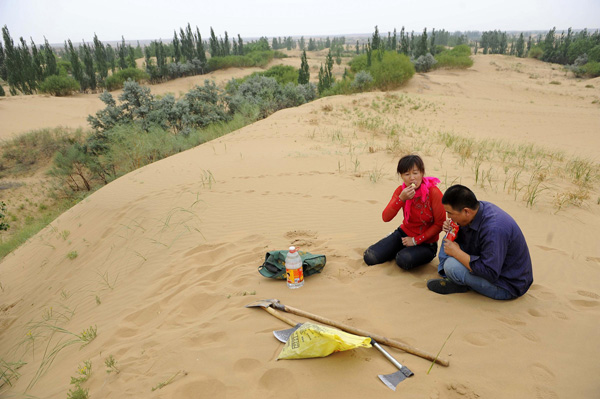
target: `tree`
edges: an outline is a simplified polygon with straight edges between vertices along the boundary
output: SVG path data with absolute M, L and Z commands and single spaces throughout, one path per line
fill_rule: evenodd
M 306 51 L 303 51 L 301 58 L 301 66 L 299 71 L 298 84 L 305 84 L 309 83 L 310 78 L 310 74 L 309 67 L 307 60 Z
M 45 44 L 43 50 L 44 57 L 44 61 L 46 66 L 44 75 L 47 77 L 59 74 L 57 64 L 56 57 L 53 51 L 46 38 L 44 37 Z
M 0 79 L 1 79 L 5 81 L 7 80 L 7 73 L 5 55 L 3 46 L 1 40 L 0 43 Z
M 219 42 L 216 36 L 212 27 L 211 26 L 210 31 L 209 47 L 212 58 L 220 55 L 219 46 Z
M 376 24 L 375 29 L 375 30 L 372 36 L 371 45 L 372 49 L 379 49 L 381 44 L 381 40 L 378 29 L 378 27 Z
M 238 33 L 238 55 L 244 55 L 244 48 L 243 41 L 240 35 Z
M 78 53 L 74 48 L 70 39 L 68 39 L 69 60 L 71 64 L 71 68 L 72 74 L 76 81 L 78 81 L 80 85 L 82 90 L 85 91 L 87 87 L 84 77 L 83 72 Z
M 326 64 L 324 69 L 322 64 L 321 66 L 319 76 L 319 86 L 318 84 L 320 94 L 326 90 L 332 87 L 334 82 L 333 74 L 332 70 L 334 61 L 331 53 L 331 49 L 330 49 L 326 58 Z
M 204 45 L 202 41 L 202 38 L 199 30 L 197 26 L 196 29 L 196 51 L 198 58 L 202 63 L 206 63 L 207 59 L 206 60 L 206 55 Z
M 181 58 L 181 53 L 180 42 L 177 36 L 177 34 L 175 30 L 174 33 L 174 37 L 172 42 L 173 46 L 173 62 L 175 63 L 179 63 Z
M 108 70 L 109 66 L 108 63 L 106 50 L 102 42 L 98 38 L 95 32 L 93 41 L 94 45 L 93 52 L 97 70 L 101 79 L 104 80 L 108 75 Z
M 520 58 L 524 57 L 525 53 L 525 48 L 524 37 L 523 33 L 520 33 L 520 35 L 516 43 L 515 48 L 516 56 Z
M 427 29 L 428 28 L 424 28 L 423 34 L 421 36 L 418 44 L 413 55 L 416 59 L 417 58 L 426 54 L 427 54 L 428 50 Z
M 118 60 L 118 64 L 120 69 L 126 69 L 127 67 L 127 60 L 126 62 L 127 54 L 127 50 L 126 46 L 123 35 L 122 37 L 122 41 L 120 45 L 118 43 L 117 46 Z
M 84 42 L 83 45 L 84 56 L 83 61 L 85 69 L 85 73 L 87 82 L 87 86 L 93 91 L 97 90 L 96 89 L 96 80 L 94 66 L 93 59 L 90 47 Z

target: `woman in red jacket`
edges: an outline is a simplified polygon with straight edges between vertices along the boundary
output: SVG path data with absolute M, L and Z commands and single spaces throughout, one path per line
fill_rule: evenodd
M 394 259 L 400 268 L 407 270 L 430 262 L 436 256 L 439 234 L 446 219 L 446 213 L 441 202 L 442 194 L 437 185 L 441 181 L 434 177 L 425 177 L 425 168 L 422 159 L 417 155 L 409 155 L 401 158 L 398 163 L 397 171 L 404 183 L 396 189 L 389 203 L 384 210 L 382 216 L 384 222 L 390 222 L 402 208 L 404 218 L 403 222 L 398 229 L 367 249 L 364 254 L 364 262 L 370 266 L 383 263 Z

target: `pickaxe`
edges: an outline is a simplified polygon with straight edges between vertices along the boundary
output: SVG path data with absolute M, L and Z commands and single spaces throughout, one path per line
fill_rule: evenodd
M 342 330 L 356 335 L 370 337 L 380 344 L 396 348 L 439 364 L 443 366 L 449 366 L 449 361 L 438 357 L 414 347 L 398 341 L 390 339 L 380 335 L 371 333 L 361 329 L 341 323 L 295 308 L 281 304 L 278 299 L 265 299 L 251 303 L 245 307 L 261 307 L 274 316 L 287 323 L 293 325 L 297 324 L 288 318 L 275 311 L 275 309 L 294 314 L 304 317 L 338 328 Z
M 401 364 L 394 358 L 374 340 L 371 338 L 371 344 L 377 349 L 391 362 L 396 366 L 399 370 L 394 373 L 385 375 L 378 375 L 381 381 L 392 390 L 395 391 L 398 384 L 405 379 L 414 375 L 414 373 L 409 369 Z M 287 323 L 294 327 L 283 330 L 273 331 L 274 336 L 282 343 L 286 343 L 291 335 L 303 324 L 300 323 L 294 324 L 294 322 L 288 319 Z

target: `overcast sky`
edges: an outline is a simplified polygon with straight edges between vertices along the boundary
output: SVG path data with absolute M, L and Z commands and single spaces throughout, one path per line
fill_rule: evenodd
M 124 36 L 126 40 L 172 39 L 173 31 L 190 23 L 193 29 L 198 26 L 203 37 L 208 38 L 211 25 L 218 37 L 227 31 L 230 36 L 255 37 L 328 35 L 333 37 L 358 33 L 372 33 L 376 24 L 383 35 L 395 28 L 399 31 L 403 25 L 407 31 L 421 32 L 425 27 L 450 31 L 485 30 L 548 30 L 555 26 L 559 32 L 568 28 L 597 30 L 600 26 L 600 0 L 349 0 L 341 1 L 317 0 L 145 0 L 0 0 L 0 26 L 7 25 L 13 40 L 32 37 L 36 43 L 42 43 L 44 35 L 50 43 L 61 43 L 70 38 L 74 42 L 91 41 L 95 32 L 102 41 L 115 41 Z

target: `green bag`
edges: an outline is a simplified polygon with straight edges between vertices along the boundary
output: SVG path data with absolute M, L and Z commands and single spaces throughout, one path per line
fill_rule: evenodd
M 277 279 L 286 279 L 285 259 L 288 253 L 288 250 L 278 250 L 276 251 L 270 251 L 266 253 L 265 262 L 260 266 L 258 268 L 259 273 L 265 277 Z M 326 255 L 316 255 L 302 251 L 298 251 L 302 261 L 303 271 L 305 277 L 316 273 L 320 273 L 324 267 L 326 262 Z

